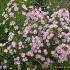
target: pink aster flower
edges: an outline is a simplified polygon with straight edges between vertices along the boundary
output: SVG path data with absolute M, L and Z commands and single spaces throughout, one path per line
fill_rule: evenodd
M 10 32 L 9 31 L 8 40 L 8 41 L 12 41 L 12 39 L 14 35 L 14 33 Z
M 7 53 L 9 51 L 6 49 L 4 49 L 4 52 Z
M 46 59 L 43 65 L 44 68 L 48 68 L 49 66 L 52 62 L 49 58 L 46 58 Z
M 14 17 L 14 13 L 10 12 L 9 15 L 10 17 Z
M 9 36 L 13 36 L 14 34 L 11 32 L 9 32 Z
M 2 70 L 2 65 L 0 65 L 0 70 Z
M 27 36 L 31 29 L 31 28 L 30 24 L 29 26 L 26 26 L 23 32 L 23 36 L 26 37 L 27 37 Z
M 20 64 L 19 57 L 15 57 L 17 58 L 14 58 L 14 64 L 19 65 Z
M 20 46 L 22 46 L 22 41 L 21 41 L 17 44 Z
M 47 31 L 43 33 L 43 37 L 44 41 L 46 39 L 51 39 L 54 35 L 50 29 L 47 30 Z
M 17 47 L 16 46 L 16 42 L 14 40 L 11 45 L 12 45 L 13 48 Z

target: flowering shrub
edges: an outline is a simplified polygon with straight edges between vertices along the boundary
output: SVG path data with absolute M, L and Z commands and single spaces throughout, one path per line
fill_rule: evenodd
M 27 67 L 27 70 L 36 70 L 38 68 L 37 64 L 43 68 L 41 69 L 48 69 L 49 67 L 54 61 L 52 58 L 56 58 L 54 59 L 58 60 L 58 63 L 62 63 L 66 61 L 68 61 L 70 54 L 70 26 L 69 11 L 67 9 L 63 8 L 64 9 L 59 9 L 58 11 L 54 11 L 52 15 L 49 15 L 49 11 L 48 10 L 44 11 L 43 11 L 41 7 L 35 8 L 32 6 L 28 8 L 27 8 L 25 4 L 24 4 L 21 6 L 18 4 L 14 2 L 16 1 L 12 0 L 11 0 L 7 5 L 5 12 L 4 11 L 2 15 L 5 19 L 2 24 L 3 25 L 8 25 L 8 26 L 9 27 L 5 28 L 5 32 L 8 36 L 8 38 L 6 42 L 2 44 L 1 42 L 0 46 L 2 47 L 3 56 L 2 54 L 3 58 L 0 63 L 0 70 L 3 69 L 13 70 L 15 68 L 11 66 L 14 65 L 12 64 L 16 65 L 18 70 L 21 70 L 22 68 L 22 62 L 27 63 L 25 64 L 29 67 Z M 19 20 L 20 16 L 22 19 Z M 11 65 L 8 64 L 12 63 L 11 64 Z M 20 23 L 22 22 L 23 24 Z M 11 59 L 10 61 L 8 60 Z M 8 23 L 9 21 L 9 24 Z

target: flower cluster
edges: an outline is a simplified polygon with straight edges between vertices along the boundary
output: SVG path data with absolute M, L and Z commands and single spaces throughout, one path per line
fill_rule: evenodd
M 50 55 L 55 58 L 58 59 L 58 62 L 62 62 L 67 61 L 70 54 L 70 46 L 68 45 L 70 42 L 70 26 L 69 11 L 66 9 L 61 9 L 57 11 L 56 11 L 50 16 L 48 16 L 49 12 L 47 9 L 47 11 L 43 11 L 42 8 L 38 7 L 40 8 L 33 8 L 29 10 L 28 9 L 24 4 L 20 7 L 22 7 L 22 10 L 28 10 L 28 12 L 22 11 L 19 12 L 19 8 L 20 9 L 17 4 L 14 0 L 11 0 L 7 5 L 6 12 L 3 12 L 2 16 L 4 16 L 6 20 L 6 21 L 11 18 L 13 20 L 8 20 L 10 21 L 9 28 L 5 29 L 5 31 L 8 35 L 8 39 L 6 43 L 0 45 L 4 47 L 2 47 L 4 51 L 4 54 L 9 55 L 11 55 L 13 59 L 13 63 L 18 66 L 21 66 L 21 61 L 25 62 L 29 67 L 29 64 L 32 58 L 35 62 L 36 62 L 40 64 L 42 67 L 43 68 L 49 68 L 49 65 L 54 62 L 53 59 L 51 59 Z M 25 17 L 25 20 L 21 20 L 19 24 L 16 16 L 15 18 L 15 14 L 16 13 L 20 14 L 23 17 Z M 2 63 L 6 64 L 9 61 L 7 60 L 2 62 L 1 61 L 0 69 L 2 69 Z M 21 26 L 20 28 L 21 21 L 25 21 L 24 22 Z M 33 70 L 37 69 L 36 65 Z M 15 13 L 12 11 L 12 9 L 14 9 Z M 48 19 L 45 17 L 49 17 Z M 8 68 L 6 67 L 4 66 L 4 68 Z M 53 48 L 54 50 L 50 49 Z M 55 50 L 54 48 L 55 46 Z M 12 69 L 11 67 L 10 69 Z M 27 69 L 29 69 L 28 67 Z
M 26 17 L 29 21 L 30 19 L 34 21 L 38 21 L 39 19 L 43 19 L 44 12 L 40 9 L 42 8 L 36 9 L 36 8 L 26 14 Z
M 64 63 L 62 62 L 67 61 L 70 54 L 70 46 L 62 43 L 62 44 L 57 47 L 56 48 L 55 50 L 51 52 L 54 57 L 58 58 L 58 61 Z
M 8 12 L 3 12 L 2 16 L 4 16 L 7 20 L 8 16 L 10 17 L 14 17 L 14 12 L 13 14 L 12 9 L 14 9 L 14 11 L 18 11 L 17 3 L 14 2 L 14 0 L 12 0 L 7 4 L 6 11 Z M 10 8 L 10 6 L 11 6 L 11 7 Z M 8 13 L 8 14 L 7 15 L 7 13 Z

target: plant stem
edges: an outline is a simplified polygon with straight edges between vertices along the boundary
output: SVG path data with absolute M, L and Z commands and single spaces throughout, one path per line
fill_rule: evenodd
M 21 70 L 21 67 L 19 63 L 18 66 L 18 70 Z

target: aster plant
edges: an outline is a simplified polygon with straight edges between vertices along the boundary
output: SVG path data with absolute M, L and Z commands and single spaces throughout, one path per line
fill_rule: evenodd
M 17 3 L 13 0 L 11 0 L 7 5 L 5 12 L 2 13 L 2 15 L 4 18 L 4 19 L 1 25 L 7 25 L 7 27 L 5 29 L 5 33 L 6 33 L 8 37 L 6 42 L 2 43 L 0 43 L 1 48 L 2 52 L 2 55 L 0 57 L 0 70 L 24 70 L 24 67 L 26 67 L 26 70 L 46 70 L 50 68 L 51 64 L 53 64 L 55 61 L 59 63 L 63 63 L 69 60 L 70 56 L 70 20 L 69 13 L 68 9 L 63 8 L 56 11 L 52 11 L 54 12 L 50 14 L 50 11 L 48 10 L 50 7 L 51 6 L 47 7 L 47 10 L 43 10 L 41 7 L 37 7 L 29 6 L 27 8 L 26 4 L 25 6 L 26 0 L 23 1 L 25 2 Z

